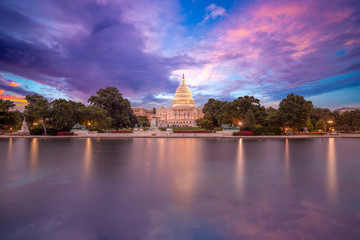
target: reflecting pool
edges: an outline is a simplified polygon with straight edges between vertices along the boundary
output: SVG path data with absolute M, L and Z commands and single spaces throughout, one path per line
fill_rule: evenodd
M 152 239 L 156 240 L 187 239 L 360 239 L 360 138 L 259 139 L 205 139 L 199 138 L 171 139 L 153 138 L 135 139 L 14 138 L 0 140 L 0 239 L 35 239 L 39 240 L 66 239 L 90 240 L 95 239 Z

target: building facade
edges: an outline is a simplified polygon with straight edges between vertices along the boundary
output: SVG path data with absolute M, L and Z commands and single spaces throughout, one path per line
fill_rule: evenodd
M 162 107 L 156 110 L 156 116 L 159 121 L 159 127 L 165 127 L 168 125 L 175 127 L 196 127 L 196 120 L 203 117 L 203 113 L 201 108 L 196 108 L 190 87 L 186 85 L 184 76 L 183 75 L 182 82 L 177 89 L 172 103 L 172 107 L 166 108 Z M 152 116 L 152 109 L 136 108 L 132 108 L 136 116 L 146 116 L 150 119 Z

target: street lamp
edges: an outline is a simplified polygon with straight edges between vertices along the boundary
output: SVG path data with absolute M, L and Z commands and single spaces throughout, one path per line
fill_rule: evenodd
M 243 122 L 239 122 L 239 131 L 240 131 L 242 123 Z
M 330 120 L 328 122 L 329 126 L 329 130 L 331 133 L 331 124 L 335 121 Z

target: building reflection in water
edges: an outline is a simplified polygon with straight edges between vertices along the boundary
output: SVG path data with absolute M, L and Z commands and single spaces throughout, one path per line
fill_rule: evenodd
M 91 173 L 92 163 L 92 142 L 91 138 L 87 138 L 85 143 L 84 160 L 83 158 L 84 165 L 84 169 L 83 167 L 84 173 L 83 171 L 84 181 L 87 182 L 90 177 Z
M 175 167 L 173 174 L 175 182 L 175 188 L 177 192 L 178 199 L 184 204 L 188 204 L 192 202 L 194 193 L 196 190 L 196 184 L 199 177 L 197 173 L 197 166 L 202 156 L 198 155 L 202 153 L 202 147 L 200 142 L 190 138 L 182 138 L 180 139 L 176 139 L 175 143 L 172 147 L 173 151 L 175 149 L 173 158 Z
M 327 164 L 327 185 L 329 198 L 332 202 L 336 199 L 337 191 L 337 161 L 336 156 L 335 139 L 333 138 L 329 138 L 328 141 L 328 145 Z
M 290 160 L 289 143 L 289 139 L 286 139 L 285 142 L 284 159 L 284 179 L 286 183 L 289 183 L 290 173 Z
M 38 140 L 37 138 L 33 138 L 30 144 L 30 169 L 33 171 L 35 171 L 37 167 L 38 163 L 39 155 L 38 156 L 39 152 Z
M 244 151 L 243 140 L 241 137 L 238 142 L 237 160 L 236 169 L 235 187 L 238 194 L 242 196 L 244 191 L 244 187 L 245 175 L 244 177 L 245 171 L 245 166 Z

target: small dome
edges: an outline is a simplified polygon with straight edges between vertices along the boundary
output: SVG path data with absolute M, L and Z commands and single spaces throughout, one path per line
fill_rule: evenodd
M 183 77 L 181 85 L 177 88 L 173 102 L 172 106 L 175 107 L 193 107 L 194 105 L 194 100 L 192 96 L 192 93 L 189 87 L 185 84 L 185 79 L 183 74 Z

